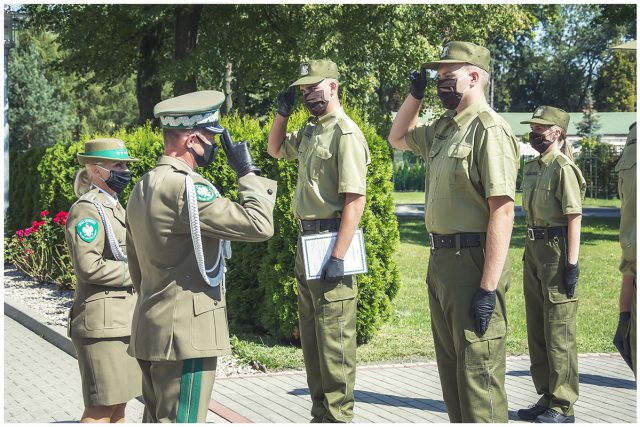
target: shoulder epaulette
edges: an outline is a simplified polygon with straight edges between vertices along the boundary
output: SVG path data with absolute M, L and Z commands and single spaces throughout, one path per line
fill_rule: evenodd
M 495 118 L 489 111 L 486 110 L 479 113 L 479 117 L 480 121 L 485 129 L 498 125 L 498 124 Z
M 337 124 L 341 131 L 343 135 L 355 133 L 354 127 L 358 127 L 357 126 L 351 119 L 346 116 L 343 116 L 338 119 Z

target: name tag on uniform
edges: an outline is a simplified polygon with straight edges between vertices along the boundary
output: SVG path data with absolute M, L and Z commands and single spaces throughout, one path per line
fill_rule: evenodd
M 301 236 L 306 279 L 310 280 L 321 278 L 322 268 L 329 259 L 337 237 L 337 232 L 327 233 Z M 355 233 L 352 241 L 345 255 L 344 262 L 345 275 L 350 275 L 364 273 L 368 272 L 363 234 L 362 230 L 358 229 Z

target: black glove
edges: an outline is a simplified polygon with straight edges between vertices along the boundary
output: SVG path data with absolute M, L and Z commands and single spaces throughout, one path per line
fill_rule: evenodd
M 427 82 L 426 71 L 424 67 L 419 71 L 413 70 L 409 72 L 410 88 L 410 92 L 413 97 L 419 100 L 423 99 Z
M 618 325 L 613 341 L 613 343 L 618 350 L 620 354 L 629 367 L 633 369 L 632 365 L 631 356 L 631 349 L 630 336 L 628 333 L 625 338 L 626 331 L 628 330 L 630 321 L 630 312 L 621 312 L 619 316 L 619 320 Z
M 488 328 L 491 317 L 496 305 L 496 291 L 487 291 L 482 288 L 479 288 L 474 295 L 471 306 L 471 316 L 474 321 L 475 332 L 481 336 L 484 335 Z
M 295 95 L 296 87 L 292 86 L 286 91 L 279 92 L 276 99 L 277 103 L 277 113 L 284 117 L 289 117 L 293 109 L 295 101 Z
M 578 262 L 576 262 L 576 265 L 567 263 L 564 272 L 563 277 L 563 281 L 566 291 L 567 297 L 572 298 L 575 292 L 575 290 L 578 280 L 579 275 L 579 271 Z
M 221 145 L 227 156 L 229 165 L 236 173 L 239 179 L 247 174 L 252 172 L 259 176 L 261 171 L 253 162 L 252 156 L 249 150 L 249 143 L 245 141 L 241 141 L 237 143 L 233 143 L 230 134 L 226 128 L 221 135 Z
M 340 282 L 344 277 L 344 260 L 331 256 L 330 258 L 324 266 L 322 271 L 321 278 L 322 280 L 334 283 Z

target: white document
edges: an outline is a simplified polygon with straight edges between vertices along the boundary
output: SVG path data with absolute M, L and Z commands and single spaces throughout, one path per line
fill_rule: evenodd
M 330 233 L 326 233 L 302 236 L 302 243 L 306 277 L 307 280 L 319 279 L 321 276 L 322 268 L 329 259 L 337 237 L 337 231 Z M 364 242 L 362 230 L 358 229 L 355 233 L 352 241 L 345 255 L 344 262 L 345 275 L 350 275 L 364 273 L 368 272 Z

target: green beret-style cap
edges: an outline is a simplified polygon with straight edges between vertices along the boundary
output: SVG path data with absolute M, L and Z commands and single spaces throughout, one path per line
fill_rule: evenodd
M 104 161 L 116 161 L 131 162 L 138 161 L 138 159 L 129 157 L 127 148 L 122 140 L 114 138 L 100 138 L 91 140 L 85 142 L 85 152 L 76 154 L 80 165 L 95 164 Z
M 451 63 L 467 63 L 478 67 L 488 72 L 490 68 L 490 51 L 484 47 L 469 42 L 455 41 L 451 41 L 444 46 L 439 60 L 430 61 L 422 65 L 424 68 L 437 69 L 440 64 Z
M 562 128 L 566 134 L 571 116 L 565 111 L 559 108 L 548 106 L 539 106 L 534 112 L 531 119 L 520 122 L 522 124 L 530 124 L 532 123 L 553 126 L 551 125 L 556 125 Z
M 163 128 L 191 129 L 198 127 L 216 126 L 219 120 L 218 111 L 225 99 L 225 95 L 221 91 L 205 90 L 190 93 L 167 99 L 155 105 L 154 110 L 154 116 L 159 118 Z
M 312 60 L 301 63 L 299 67 L 298 79 L 289 86 L 310 85 L 318 83 L 326 78 L 330 78 L 338 80 L 340 75 L 338 71 L 337 66 L 334 62 L 328 59 L 323 59 L 319 60 Z

